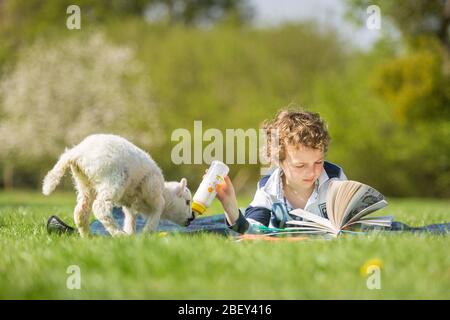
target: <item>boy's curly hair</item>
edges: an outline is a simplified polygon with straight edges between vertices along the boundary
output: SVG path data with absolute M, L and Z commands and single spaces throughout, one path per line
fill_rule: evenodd
M 286 156 L 285 152 L 288 145 L 297 146 L 300 144 L 310 148 L 317 149 L 327 152 L 330 139 L 328 132 L 326 123 L 321 118 L 319 114 L 302 110 L 296 110 L 289 107 L 278 111 L 274 119 L 263 121 L 261 126 L 265 133 L 267 138 L 266 144 L 265 155 L 267 159 L 274 160 L 273 156 L 278 152 L 278 161 L 283 161 Z M 276 131 L 271 130 L 277 130 L 278 138 L 279 139 L 278 146 L 272 144 L 273 135 Z

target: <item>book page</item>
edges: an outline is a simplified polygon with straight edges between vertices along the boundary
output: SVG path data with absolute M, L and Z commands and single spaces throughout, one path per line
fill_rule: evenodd
M 327 219 L 301 209 L 295 209 L 289 212 L 292 214 L 298 216 L 302 218 L 316 223 L 317 224 L 327 228 L 328 229 L 333 233 L 338 233 L 339 229 L 333 225 L 331 221 Z
M 289 227 L 284 229 L 295 229 L 304 230 L 313 229 L 317 230 L 318 229 L 328 232 L 330 231 L 329 228 L 318 224 L 314 222 L 307 221 L 303 221 L 291 220 L 293 221 L 288 221 L 287 224 L 291 225 L 294 227 Z
M 355 196 L 362 188 L 364 184 L 354 181 L 342 181 L 339 192 L 337 193 L 335 203 L 335 215 L 337 218 L 337 226 L 341 227 L 344 223 L 345 219 L 345 215 L 348 211 L 347 210 L 349 204 Z
M 352 198 L 348 204 L 347 205 L 344 215 L 346 217 L 348 217 L 349 214 L 352 209 L 355 208 L 355 207 L 357 203 L 361 199 L 363 195 L 367 190 L 366 185 L 360 183 L 359 182 L 360 186 L 357 191 L 352 197 Z M 347 220 L 349 219 L 344 219 Z
M 337 190 L 335 194 L 334 204 L 333 209 L 335 222 L 334 226 L 340 226 L 340 216 L 339 216 L 342 205 L 342 202 L 343 194 L 345 190 L 345 185 L 344 181 L 338 181 L 337 183 L 336 181 Z
M 345 223 L 349 221 L 359 213 L 376 203 L 380 202 L 384 200 L 384 196 L 379 192 L 373 188 L 364 184 L 361 184 L 360 192 L 355 194 L 354 198 L 349 204 L 349 208 L 345 211 L 348 212 L 344 220 Z M 386 204 L 387 206 L 387 201 Z
M 310 235 L 321 235 L 325 234 L 329 235 L 331 233 L 318 230 L 304 231 L 299 230 L 297 231 L 291 231 L 275 232 L 266 234 L 264 235 L 268 236 L 287 235 L 285 234 L 293 235 L 297 234 Z
M 349 226 L 355 224 L 360 224 L 377 226 L 390 227 L 392 223 L 393 219 L 393 216 L 385 216 L 383 217 L 377 217 L 360 219 L 346 225 L 347 226 Z
M 345 225 L 347 225 L 362 218 L 367 215 L 373 212 L 382 208 L 386 207 L 388 204 L 386 200 L 382 200 L 380 201 L 375 203 L 367 207 L 348 220 Z
M 329 185 L 326 197 L 326 207 L 328 218 L 332 225 L 336 226 L 336 219 L 334 215 L 334 199 L 335 201 L 337 191 L 340 184 L 339 181 L 331 181 Z

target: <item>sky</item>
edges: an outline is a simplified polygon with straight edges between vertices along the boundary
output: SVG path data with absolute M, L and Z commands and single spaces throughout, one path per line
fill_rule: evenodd
M 320 25 L 329 26 L 337 30 L 342 37 L 358 47 L 365 49 L 369 48 L 381 35 L 381 30 L 369 30 L 366 26 L 365 21 L 361 21 L 361 26 L 355 26 L 344 20 L 345 6 L 344 0 L 249 0 L 255 10 L 255 24 L 261 26 L 271 26 L 286 22 L 291 22 L 309 20 L 316 20 Z

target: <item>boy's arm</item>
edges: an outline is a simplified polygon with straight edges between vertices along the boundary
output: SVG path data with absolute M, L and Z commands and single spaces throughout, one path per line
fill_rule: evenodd
M 263 191 L 258 189 L 253 200 L 250 204 L 246 209 L 244 215 L 239 208 L 234 211 L 238 214 L 232 214 L 236 217 L 233 221 L 229 221 L 226 217 L 225 221 L 226 225 L 232 230 L 241 234 L 248 233 L 250 234 L 255 233 L 260 233 L 258 226 L 269 226 L 271 216 L 272 212 L 271 208 L 272 206 L 271 202 L 264 193 Z
M 271 210 L 263 207 L 254 207 L 250 206 L 246 209 L 244 215 L 239 208 L 239 214 L 237 220 L 232 224 L 229 223 L 227 219 L 225 219 L 225 222 L 229 229 L 242 234 L 251 234 L 260 233 L 258 226 L 268 226 L 270 221 L 271 214 Z
M 268 226 L 270 221 L 272 204 L 270 200 L 264 192 L 258 188 L 258 189 L 252 202 L 243 215 L 239 208 L 236 197 L 233 185 L 229 177 L 225 175 L 224 182 L 216 186 L 217 197 L 223 206 L 225 213 L 225 224 L 231 229 L 239 233 L 259 233 L 259 229 L 255 226 L 261 225 Z

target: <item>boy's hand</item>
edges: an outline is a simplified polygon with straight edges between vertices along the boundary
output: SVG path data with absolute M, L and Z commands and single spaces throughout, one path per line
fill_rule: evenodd
M 216 197 L 221 203 L 228 221 L 231 225 L 235 223 L 239 216 L 239 210 L 234 188 L 232 184 L 231 179 L 225 175 L 223 183 L 217 184 L 215 190 L 217 194 Z M 205 173 L 208 171 L 206 169 Z
M 225 175 L 224 180 L 221 184 L 216 184 L 216 189 L 217 197 L 222 204 L 229 204 L 235 202 L 237 202 L 236 199 L 234 188 L 230 179 L 227 175 L 226 177 Z

